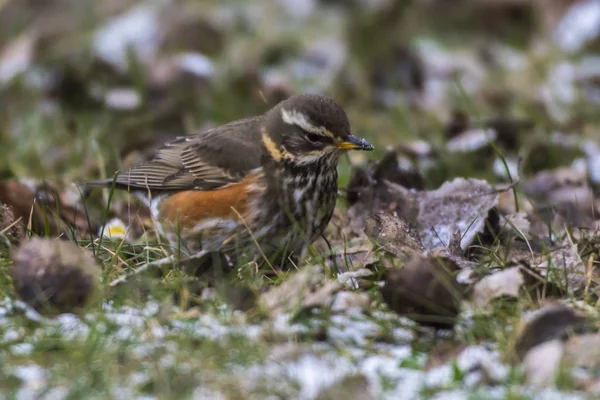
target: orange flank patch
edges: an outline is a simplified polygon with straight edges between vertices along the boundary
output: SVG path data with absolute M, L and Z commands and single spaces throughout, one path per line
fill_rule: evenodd
M 248 192 L 247 190 L 248 186 L 256 181 L 256 174 L 252 174 L 239 183 L 230 184 L 220 189 L 204 191 L 183 191 L 172 195 L 163 200 L 160 208 L 159 215 L 160 219 L 175 223 L 180 219 L 180 224 L 182 228 L 190 228 L 203 221 L 215 218 L 220 219 L 238 219 L 238 213 L 243 216 L 247 209 Z

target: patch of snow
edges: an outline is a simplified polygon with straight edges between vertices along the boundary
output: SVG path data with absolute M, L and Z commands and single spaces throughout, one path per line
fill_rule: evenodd
M 563 50 L 570 52 L 575 52 L 579 50 L 589 41 L 600 35 L 600 1 L 594 0 L 589 0 L 582 2 L 574 2 L 556 28 L 553 34 L 554 39 Z
M 154 59 L 159 47 L 161 35 L 158 11 L 156 7 L 146 4 L 142 4 L 112 19 L 96 32 L 93 38 L 93 48 L 100 58 L 121 70 L 128 70 L 128 52 L 131 51 L 140 59 L 147 61 Z

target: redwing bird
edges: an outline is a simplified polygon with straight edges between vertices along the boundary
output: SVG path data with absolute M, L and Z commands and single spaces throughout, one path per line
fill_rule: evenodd
M 187 137 L 180 137 L 158 149 L 152 160 L 119 174 L 115 179 L 87 182 L 88 186 L 110 187 L 115 182 L 116 188 L 149 193 L 152 214 L 161 233 L 165 235 L 174 247 L 180 242 L 191 252 L 222 252 L 237 257 L 243 253 L 259 261 L 266 258 L 271 263 L 279 262 L 292 255 L 298 256 L 326 227 L 334 211 L 337 193 L 337 163 L 342 152 L 353 149 L 370 151 L 374 147 L 365 141 L 352 135 L 346 113 L 335 100 L 321 95 L 303 94 L 283 101 L 262 115 L 243 119 Z

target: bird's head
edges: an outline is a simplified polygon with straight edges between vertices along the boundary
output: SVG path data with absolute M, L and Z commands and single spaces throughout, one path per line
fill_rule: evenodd
M 268 153 L 274 160 L 279 161 L 285 160 L 297 165 L 310 164 L 328 156 L 337 157 L 344 150 L 372 150 L 373 146 L 366 141 L 351 134 L 350 125 L 346 114 L 342 107 L 334 100 L 325 96 L 313 94 L 304 94 L 295 96 L 283 101 L 267 112 L 262 130 L 262 141 Z

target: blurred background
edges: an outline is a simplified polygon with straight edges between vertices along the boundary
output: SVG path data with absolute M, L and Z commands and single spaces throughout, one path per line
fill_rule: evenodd
M 111 176 L 113 172 L 146 159 L 165 140 L 264 111 L 289 95 L 304 92 L 321 92 L 337 98 L 347 110 L 355 133 L 376 143 L 377 152 L 352 154 L 340 167 L 342 184 L 348 180 L 351 163 L 366 163 L 365 156 L 377 160 L 389 146 L 399 152 L 401 166 L 415 169 L 423 178 L 418 185 L 433 188 L 455 176 L 476 176 L 508 183 L 519 175 L 562 166 L 578 168 L 593 178 L 600 124 L 600 0 L 355 0 L 157 1 L 0 0 L 0 178 L 17 179 L 31 187 L 48 181 L 61 191 L 80 180 Z

